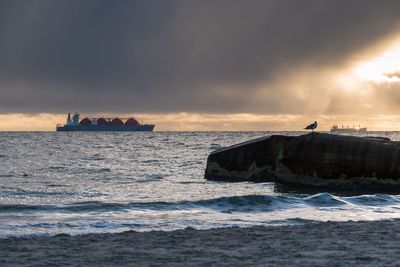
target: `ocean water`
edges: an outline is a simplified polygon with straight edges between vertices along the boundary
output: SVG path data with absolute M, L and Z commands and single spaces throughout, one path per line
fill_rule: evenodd
M 140 231 L 160 230 L 166 231 L 190 227 L 201 229 L 224 227 L 245 227 L 255 225 L 283 225 L 312 223 L 317 221 L 376 220 L 400 218 L 400 195 L 347 192 L 300 192 L 270 183 L 230 183 L 206 181 L 204 177 L 207 156 L 213 150 L 258 137 L 274 134 L 299 135 L 295 132 L 193 132 L 115 133 L 1 132 L 0 137 L 0 237 L 66 234 L 107 233 L 131 230 Z M 400 140 L 400 132 L 375 132 L 367 135 L 388 137 L 394 140 Z

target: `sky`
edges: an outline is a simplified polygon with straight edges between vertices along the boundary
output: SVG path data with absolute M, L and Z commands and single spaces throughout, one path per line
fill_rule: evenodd
M 299 130 L 317 119 L 321 130 L 328 130 L 332 124 L 365 126 L 372 130 L 400 130 L 400 1 L 348 0 L 198 0 L 121 0 L 117 1 L 93 0 L 0 0 L 0 130 L 54 130 L 56 123 L 65 123 L 66 113 L 79 111 L 83 116 L 135 116 L 140 120 L 157 123 L 157 130 Z

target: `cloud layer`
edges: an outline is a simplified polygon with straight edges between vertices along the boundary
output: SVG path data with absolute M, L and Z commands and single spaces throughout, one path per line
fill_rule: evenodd
M 185 1 L 155 1 L 105 1 L 101 0 L 69 1 L 38 0 L 32 1 L 0 1 L 0 113 L 15 112 L 41 112 L 58 113 L 76 110 L 83 112 L 155 112 L 246 113 L 275 114 L 300 114 L 306 111 L 313 112 L 314 103 L 324 104 L 326 112 L 335 113 L 335 99 L 340 102 L 347 97 L 330 91 L 330 86 L 324 83 L 324 76 L 313 77 L 313 70 L 336 68 L 346 63 L 354 53 L 360 51 L 393 34 L 400 25 L 400 1 L 346 0 L 329 1 L 311 0 L 290 1 L 286 0 L 256 1 L 225 0 Z M 299 75 L 308 75 L 307 82 L 303 81 L 296 85 Z

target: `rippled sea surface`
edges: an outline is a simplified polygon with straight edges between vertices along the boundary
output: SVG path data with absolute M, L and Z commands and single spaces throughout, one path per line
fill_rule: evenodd
M 228 183 L 207 181 L 203 178 L 208 154 L 213 150 L 251 139 L 273 134 L 298 135 L 303 133 L 287 132 L 282 133 L 262 132 L 221 132 L 83 133 L 40 132 L 12 133 L 2 132 L 0 138 L 0 238 L 11 236 L 100 233 L 105 232 L 169 230 L 191 227 L 198 229 L 221 227 L 261 225 L 280 225 L 310 223 L 315 221 L 376 220 L 400 217 L 400 195 L 343 193 L 339 192 L 298 192 L 277 186 L 273 183 Z M 367 135 L 388 137 L 394 140 L 400 140 L 400 132 L 376 132 Z

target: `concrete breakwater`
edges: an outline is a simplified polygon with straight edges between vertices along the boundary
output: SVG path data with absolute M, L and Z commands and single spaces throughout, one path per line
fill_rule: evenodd
M 371 189 L 400 190 L 400 142 L 394 142 L 387 138 L 343 136 L 320 133 L 312 133 L 301 136 L 288 136 L 276 135 L 261 138 L 214 151 L 208 156 L 205 178 L 211 180 L 219 180 L 232 182 L 247 181 L 261 182 L 268 181 L 277 181 L 282 183 L 295 184 L 306 186 L 319 186 L 331 188 L 356 189 Z

